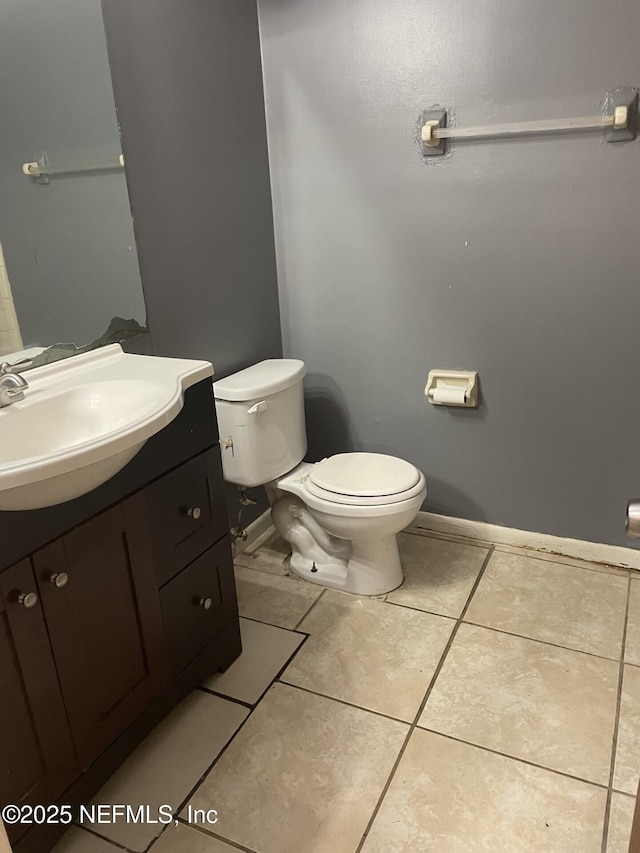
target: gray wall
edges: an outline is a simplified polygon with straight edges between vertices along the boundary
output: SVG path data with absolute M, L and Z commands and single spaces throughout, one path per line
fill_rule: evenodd
M 422 163 L 415 140 L 419 112 L 437 102 L 455 110 L 458 125 L 597 114 L 606 89 L 640 84 L 640 7 L 636 0 L 621 0 L 613 7 L 604 0 L 448 2 L 433 0 L 322 0 L 259 0 L 278 269 L 285 354 L 308 362 L 309 431 L 314 455 L 351 447 L 402 455 L 424 470 L 428 480 L 427 510 L 547 533 L 622 544 L 625 500 L 640 492 L 640 396 L 634 369 L 639 343 L 640 294 L 637 249 L 640 196 L 640 142 L 608 146 L 594 136 L 456 145 L 451 159 Z M 422 395 L 429 368 L 478 369 L 483 403 L 476 411 L 432 407 Z
M 42 186 L 22 174 L 22 163 L 37 159 L 46 150 L 51 168 L 58 169 L 90 164 L 117 163 L 120 146 L 99 0 L 0 0 L 0 233 L 24 344 L 49 345 L 63 340 L 86 344 L 103 333 L 114 315 L 146 321 L 125 178 L 122 172 L 54 178 L 49 186 Z
M 103 4 L 113 82 L 127 168 L 127 175 L 154 354 L 203 359 L 212 361 L 219 378 L 259 360 L 282 353 L 256 0 L 104 0 Z M 267 506 L 263 494 L 259 508 L 244 515 L 247 520 Z M 230 509 L 235 522 L 235 490 L 230 487 Z

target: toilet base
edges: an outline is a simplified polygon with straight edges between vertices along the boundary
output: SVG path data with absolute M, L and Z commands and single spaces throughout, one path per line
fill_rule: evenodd
M 290 563 L 291 571 L 298 576 L 313 583 L 361 596 L 376 596 L 391 592 L 402 584 L 404 579 L 395 535 L 354 543 L 351 557 L 345 565 L 337 565 L 333 563 L 318 564 L 305 559 L 302 554 L 293 552 Z
M 330 535 L 320 526 L 301 500 L 290 495 L 275 501 L 272 506 L 272 519 L 278 532 L 292 547 L 290 566 L 293 573 L 302 578 L 318 585 L 364 596 L 377 596 L 390 592 L 401 585 L 404 578 L 395 534 L 348 541 Z

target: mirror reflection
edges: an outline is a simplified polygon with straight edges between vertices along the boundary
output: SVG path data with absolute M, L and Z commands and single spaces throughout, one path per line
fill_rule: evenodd
M 22 349 L 68 343 L 66 355 L 92 343 L 110 343 L 143 328 L 146 317 L 110 77 L 100 0 L 0 0 L 0 355 L 19 355 Z

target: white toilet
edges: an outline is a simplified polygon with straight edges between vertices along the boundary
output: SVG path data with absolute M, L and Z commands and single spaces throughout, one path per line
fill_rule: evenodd
M 404 579 L 395 535 L 414 520 L 427 493 L 424 475 L 410 463 L 388 455 L 372 453 L 342 453 L 314 464 L 302 462 L 307 448 L 303 395 L 304 362 L 292 359 L 268 359 L 213 384 L 220 436 L 224 479 L 242 487 L 267 486 L 273 522 L 280 535 L 292 546 L 291 569 L 299 576 L 321 585 L 361 595 L 381 595 L 398 587 Z

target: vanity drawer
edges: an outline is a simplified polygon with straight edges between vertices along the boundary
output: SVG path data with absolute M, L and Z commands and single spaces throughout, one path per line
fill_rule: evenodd
M 153 535 L 159 584 L 165 583 L 221 537 L 228 532 L 228 526 L 220 454 L 217 446 L 196 457 L 160 479 L 145 490 L 149 520 Z
M 160 589 L 161 605 L 171 667 L 174 672 L 181 670 L 206 646 L 211 642 L 226 623 L 235 616 L 237 609 L 229 536 L 227 536 L 204 553 Z

